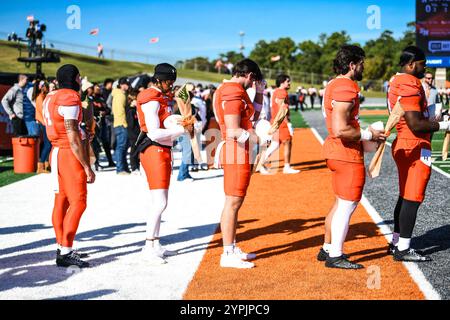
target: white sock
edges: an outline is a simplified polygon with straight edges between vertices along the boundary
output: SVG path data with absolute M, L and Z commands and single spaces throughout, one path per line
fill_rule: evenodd
M 350 219 L 358 204 L 358 202 L 346 201 L 347 200 L 338 199 L 338 204 L 336 209 L 334 213 L 331 225 L 331 231 L 332 239 L 331 246 L 329 252 L 329 256 L 332 258 L 340 257 L 343 253 L 343 245 L 345 241 L 347 234 L 349 226 Z
M 284 167 L 284 169 L 289 170 L 291 168 L 290 164 L 285 164 Z
M 57 249 L 61 250 L 61 246 L 62 247 L 58 242 L 57 244 Z
M 268 148 L 267 148 L 265 156 L 265 161 L 270 158 L 270 157 L 280 146 L 278 142 L 272 141 L 272 142 Z
M 399 233 L 395 233 L 394 231 L 392 238 L 392 244 L 395 246 L 397 246 L 399 241 L 400 235 Z
M 234 252 L 234 245 L 227 245 L 229 246 L 224 246 L 224 254 L 233 254 Z
M 411 240 L 410 238 L 402 238 L 400 237 L 398 242 L 398 246 L 397 247 L 399 251 L 404 251 L 409 249 L 410 248 L 410 244 Z
M 72 247 L 65 247 L 61 246 L 61 255 L 66 255 L 70 253 L 71 251 L 72 253 Z
M 159 236 L 159 232 L 161 220 L 162 215 L 165 210 L 167 206 L 168 194 L 168 190 L 150 190 L 152 201 L 150 216 L 148 217 L 146 235 L 147 239 L 152 239 L 157 238 L 157 232 Z
M 332 245 L 328 243 L 324 243 L 323 246 L 323 250 L 328 253 L 329 253 L 331 246 Z

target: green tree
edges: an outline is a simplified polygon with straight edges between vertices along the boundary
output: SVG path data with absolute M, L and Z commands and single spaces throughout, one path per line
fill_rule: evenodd
M 244 59 L 245 58 L 243 54 L 233 51 L 228 51 L 227 53 L 223 53 L 219 55 L 220 59 L 225 62 L 230 62 L 235 65 L 238 62 Z

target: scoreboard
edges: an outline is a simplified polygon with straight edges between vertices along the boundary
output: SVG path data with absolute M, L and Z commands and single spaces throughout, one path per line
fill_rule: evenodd
M 427 66 L 432 67 L 450 67 L 450 0 L 416 0 L 416 38 L 417 46 L 424 50 L 427 56 Z

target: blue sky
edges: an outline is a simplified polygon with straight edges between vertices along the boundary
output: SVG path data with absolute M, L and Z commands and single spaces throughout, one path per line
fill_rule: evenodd
M 297 42 L 309 39 L 317 42 L 319 34 L 345 30 L 351 35 L 353 41 L 361 43 L 377 37 L 384 29 L 392 30 L 397 38 L 405 31 L 407 23 L 415 20 L 415 0 L 336 0 L 332 1 L 314 0 L 281 1 L 251 0 L 233 1 L 227 0 L 207 1 L 193 0 L 189 1 L 173 0 L 160 1 L 152 0 L 145 1 L 129 0 L 120 1 L 86 0 L 75 1 L 61 0 L 56 1 L 25 0 L 21 1 L 2 1 L 2 9 L 0 13 L 0 31 L 23 34 L 27 25 L 26 17 L 31 14 L 48 25 L 47 38 L 57 40 L 93 46 L 101 42 L 108 48 L 113 48 L 153 54 L 174 59 L 201 56 L 216 58 L 219 53 L 233 50 L 238 51 L 240 43 L 239 32 L 243 30 L 246 34 L 244 42 L 248 54 L 258 40 L 270 41 L 287 35 Z M 69 30 L 66 26 L 66 21 L 69 16 L 65 11 L 69 5 L 78 5 L 81 10 L 81 30 Z M 366 23 L 369 16 L 366 11 L 369 5 L 378 5 L 381 10 L 381 30 L 368 30 Z M 100 27 L 100 34 L 95 37 L 89 35 L 89 30 Z M 160 37 L 160 42 L 156 44 L 148 43 L 151 37 Z

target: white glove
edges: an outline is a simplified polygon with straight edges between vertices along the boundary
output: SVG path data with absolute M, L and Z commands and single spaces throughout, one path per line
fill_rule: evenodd
M 291 122 L 289 122 L 288 125 L 288 129 L 290 133 L 291 137 L 295 136 L 294 135 L 294 130 L 293 126 Z
M 198 121 L 194 123 L 194 128 L 196 132 L 200 132 L 202 129 L 202 122 L 200 121 Z
M 266 79 L 265 81 L 264 79 L 260 81 L 256 81 L 255 84 L 255 88 L 257 93 L 262 94 L 263 94 L 265 89 L 267 85 Z

